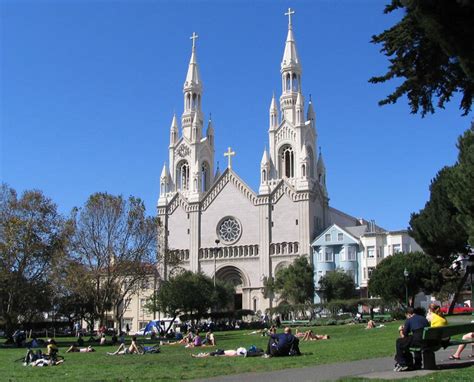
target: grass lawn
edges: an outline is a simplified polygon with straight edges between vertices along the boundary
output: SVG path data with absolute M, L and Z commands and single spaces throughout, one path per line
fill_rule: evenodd
M 163 346 L 160 354 L 108 356 L 105 353 L 116 349 L 109 346 L 96 348 L 96 353 L 77 353 L 63 354 L 73 339 L 59 339 L 60 352 L 65 358 L 65 363 L 59 366 L 42 368 L 25 367 L 19 362 L 13 362 L 24 355 L 26 351 L 21 349 L 0 348 L 0 381 L 18 381 L 83 380 L 93 381 L 102 380 L 132 381 L 147 380 L 172 380 L 202 378 L 230 374 L 276 370 L 372 358 L 392 355 L 394 351 L 394 340 L 397 335 L 397 328 L 400 322 L 393 322 L 380 329 L 365 330 L 365 325 L 353 325 L 318 327 L 313 330 L 319 334 L 329 334 L 332 339 L 325 341 L 301 342 L 300 346 L 303 356 L 265 359 L 260 357 L 252 358 L 239 358 L 213 357 L 201 359 L 192 358 L 191 354 L 206 351 L 211 351 L 215 348 L 186 349 L 181 345 Z M 267 338 L 256 335 L 247 335 L 248 331 L 216 332 L 218 348 L 225 349 L 234 349 L 241 346 L 247 347 L 254 345 L 262 348 L 266 347 Z M 440 379 L 435 379 L 437 374 L 430 375 L 426 380 L 444 380 L 451 374 L 456 376 L 456 380 L 465 375 L 468 380 L 474 380 L 474 367 L 447 373 L 440 373 Z

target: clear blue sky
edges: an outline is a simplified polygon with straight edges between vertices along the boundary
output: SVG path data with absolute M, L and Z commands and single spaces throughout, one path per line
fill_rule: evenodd
M 405 101 L 393 106 L 378 107 L 377 102 L 396 85 L 373 85 L 366 82 L 371 76 L 384 73 L 388 61 L 370 41 L 371 36 L 396 23 L 401 14 L 383 15 L 384 1 L 106 1 L 0 1 L 1 6 L 1 122 L 1 179 L 19 191 L 36 187 L 53 199 L 64 213 L 84 203 L 90 194 L 97 191 L 138 196 L 144 200 L 149 214 L 154 214 L 159 190 L 159 177 L 163 164 L 168 158 L 169 128 L 174 110 L 180 116 L 183 108 L 182 89 L 191 50 L 190 36 L 194 30 L 198 35 L 198 60 L 204 84 L 203 109 L 205 114 L 212 112 L 216 138 L 216 160 L 224 164 L 223 152 L 230 145 L 237 153 L 233 163 L 234 169 L 254 190 L 258 190 L 260 161 L 264 147 L 268 144 L 268 111 L 272 93 L 280 94 L 280 66 L 287 30 L 287 19 L 283 14 L 289 6 L 295 9 L 294 30 L 303 69 L 303 90 L 307 100 L 311 93 L 317 117 L 317 129 L 327 168 L 327 181 L 331 205 L 355 216 L 374 220 L 387 229 L 407 228 L 410 213 L 424 207 L 430 181 L 441 167 L 455 163 L 457 138 L 469 125 L 472 117 L 461 117 L 457 97 L 445 110 L 423 118 L 411 115 Z

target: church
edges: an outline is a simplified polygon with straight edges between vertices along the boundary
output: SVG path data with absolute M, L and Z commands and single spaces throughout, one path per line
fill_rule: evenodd
M 179 121 L 175 114 L 170 125 L 169 160 L 163 167 L 160 178 L 160 193 L 158 201 L 158 215 L 160 227 L 160 259 L 173 255 L 180 260 L 178 266 L 162 263 L 162 275 L 166 278 L 182 269 L 205 273 L 211 277 L 228 281 L 235 285 L 234 309 L 266 310 L 273 302 L 263 297 L 263 280 L 276 274 L 279 269 L 289 265 L 297 256 L 306 256 L 313 263 L 313 241 L 335 223 L 338 227 L 358 226 L 365 223 L 329 206 L 329 198 L 326 186 L 326 169 L 322 155 L 317 150 L 318 135 L 315 114 L 311 101 L 306 102 L 302 91 L 303 75 L 292 24 L 294 11 L 290 10 L 284 15 L 288 16 L 288 30 L 281 63 L 281 93 L 278 101 L 273 95 L 268 112 L 268 150 L 264 150 L 259 168 L 260 182 L 258 191 L 251 189 L 232 168 L 233 151 L 229 148 L 225 154 L 228 160 L 227 167 L 222 173 L 215 166 L 214 140 L 219 131 L 210 120 L 205 124 L 201 107 L 203 98 L 203 80 L 200 75 L 196 49 L 196 33 L 192 37 L 192 52 L 183 88 L 184 109 Z

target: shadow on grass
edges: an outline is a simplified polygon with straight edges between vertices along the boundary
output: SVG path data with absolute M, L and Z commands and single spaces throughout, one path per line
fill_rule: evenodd
M 465 361 L 467 362 L 454 363 L 450 363 L 446 364 L 438 365 L 438 370 L 450 370 L 461 369 L 470 367 L 474 365 L 474 361 Z

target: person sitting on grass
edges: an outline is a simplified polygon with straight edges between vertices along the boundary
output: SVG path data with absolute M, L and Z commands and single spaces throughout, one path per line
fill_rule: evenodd
M 202 339 L 200 336 L 198 330 L 194 336 L 193 340 L 186 345 L 186 347 L 198 347 L 202 346 Z
M 203 342 L 203 345 L 208 346 L 216 346 L 216 343 L 214 334 L 211 329 L 206 334 L 206 336 Z
M 136 336 L 133 336 L 132 339 L 130 346 L 126 348 L 125 344 L 121 344 L 118 349 L 114 352 L 107 352 L 108 355 L 114 355 L 135 354 L 142 354 L 142 352 L 139 348 L 136 341 Z
M 299 339 L 294 336 L 291 332 L 291 328 L 285 326 L 284 333 L 280 334 L 271 334 L 269 339 L 265 356 L 267 357 L 278 356 L 301 355 L 299 348 Z
M 53 339 L 48 339 L 47 342 L 47 356 L 48 356 L 53 359 L 55 358 L 59 350 L 56 341 Z
M 106 345 L 106 337 L 104 332 L 101 336 L 100 340 L 99 345 L 102 346 Z
M 95 349 L 91 346 L 86 347 L 82 348 L 78 346 L 75 344 L 74 343 L 71 347 L 66 350 L 66 353 L 75 352 L 83 352 L 81 353 L 95 352 Z

